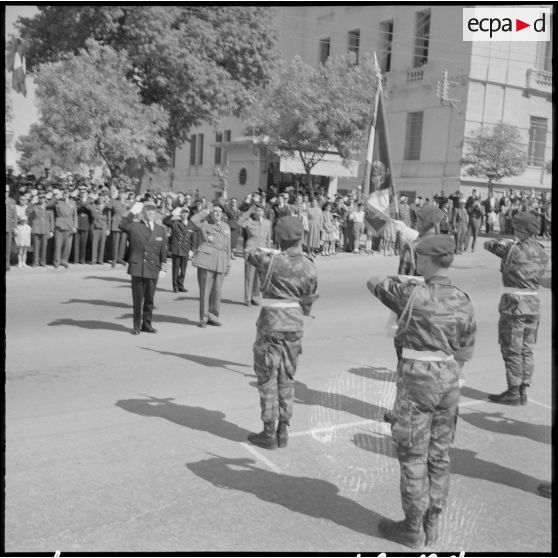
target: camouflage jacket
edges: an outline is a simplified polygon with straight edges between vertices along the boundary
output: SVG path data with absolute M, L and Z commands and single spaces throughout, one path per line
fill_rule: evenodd
M 546 269 L 548 258 L 543 246 L 537 241 L 530 239 L 522 241 L 507 239 L 495 239 L 484 242 L 484 248 L 501 258 L 501 267 L 502 279 L 504 287 L 512 287 L 537 291 Z M 540 311 L 540 301 L 538 295 L 515 295 L 511 293 L 504 293 L 501 298 L 499 308 L 500 313 L 518 315 L 538 315 Z
M 384 278 L 376 284 L 373 293 L 382 303 L 398 315 L 398 327 L 394 341 L 398 346 L 421 351 L 442 351 L 449 355 L 453 354 L 458 361 L 463 362 L 472 358 L 476 332 L 476 324 L 473 307 L 467 295 L 451 283 L 448 277 L 434 277 L 424 283 L 419 283 L 413 280 L 402 281 L 398 276 Z
M 298 302 L 300 306 L 286 308 L 266 306 L 262 307 L 256 326 L 259 330 L 281 332 L 303 330 L 302 314 L 309 315 L 313 302 L 318 298 L 317 289 L 317 268 L 310 257 L 296 249 L 290 248 L 282 252 L 274 255 L 258 250 L 248 255 L 247 261 L 256 267 L 261 280 L 261 290 L 263 298 Z

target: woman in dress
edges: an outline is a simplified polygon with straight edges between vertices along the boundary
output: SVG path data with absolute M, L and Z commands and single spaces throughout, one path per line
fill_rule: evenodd
M 322 225 L 323 220 L 322 215 L 322 211 L 318 204 L 318 200 L 315 198 L 310 199 L 310 207 L 308 210 L 308 226 L 307 249 L 309 254 L 313 255 L 317 253 L 320 248 Z
M 335 255 L 335 225 L 331 211 L 332 207 L 331 203 L 327 202 L 323 205 L 322 216 L 322 225 L 321 236 L 323 243 L 323 248 L 322 253 L 324 256 Z

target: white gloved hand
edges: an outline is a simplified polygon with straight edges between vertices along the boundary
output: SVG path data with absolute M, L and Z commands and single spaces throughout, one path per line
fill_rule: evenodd
M 143 203 L 138 201 L 137 201 L 131 206 L 130 211 L 132 214 L 137 215 L 142 212 L 143 208 Z
M 158 275 L 158 278 L 161 279 L 165 278 L 167 273 L 165 270 L 161 270 Z

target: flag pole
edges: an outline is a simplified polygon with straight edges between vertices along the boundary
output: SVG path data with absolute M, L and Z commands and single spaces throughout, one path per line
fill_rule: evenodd
M 376 130 L 381 83 L 381 78 L 378 77 L 374 103 L 367 144 L 363 190 L 363 195 L 366 199 L 370 194 L 370 186 L 373 154 Z

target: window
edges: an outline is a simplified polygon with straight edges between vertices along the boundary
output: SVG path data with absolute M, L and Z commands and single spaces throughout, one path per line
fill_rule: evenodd
M 353 30 L 348 32 L 348 51 L 354 53 L 356 58 L 356 63 L 358 64 L 359 55 L 360 35 L 360 30 Z
M 325 38 L 327 39 L 322 39 L 320 40 L 319 49 L 320 63 L 325 64 L 330 55 L 330 49 L 331 43 L 330 38 Z
M 383 73 L 391 71 L 391 56 L 393 40 L 393 28 L 394 24 L 392 19 L 388 21 L 380 22 L 380 60 L 379 62 Z
M 193 134 L 190 137 L 190 166 L 195 166 L 196 164 L 196 136 L 197 135 Z
M 424 11 L 420 11 L 416 13 L 415 36 L 415 41 L 413 61 L 413 67 L 416 68 L 428 63 L 428 56 L 430 32 L 430 16 L 431 18 L 430 10 L 426 10 Z
M 203 146 L 204 140 L 204 134 L 198 134 L 198 159 L 197 164 L 201 166 L 203 165 L 203 150 L 204 144 Z
M 542 41 L 537 43 L 537 49 L 535 65 L 536 69 L 551 72 L 552 70 L 552 35 L 550 41 Z
M 411 112 L 407 114 L 404 160 L 419 160 L 420 158 L 421 141 L 423 118 L 423 111 L 418 112 Z
M 223 137 L 223 136 L 222 132 L 216 132 L 215 137 L 215 143 L 214 164 L 217 165 L 221 165 L 223 162 L 222 151 L 223 153 L 222 147 L 218 144 L 222 143 Z
M 548 120 L 545 118 L 535 117 L 531 116 L 530 120 L 528 158 L 527 163 L 529 166 L 542 167 L 545 159 L 546 140 Z
M 226 142 L 230 142 L 231 140 L 231 130 L 225 130 L 224 135 L 224 141 Z

